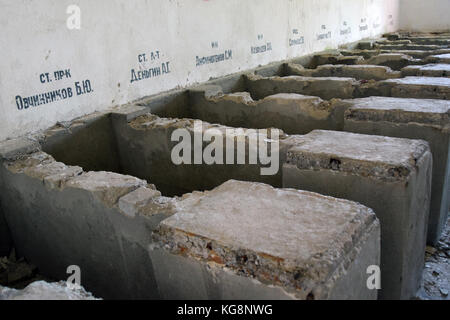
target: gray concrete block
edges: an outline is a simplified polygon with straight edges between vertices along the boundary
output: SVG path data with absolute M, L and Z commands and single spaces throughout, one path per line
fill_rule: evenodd
M 312 65 L 310 66 L 314 68 L 321 65 L 332 64 L 338 64 L 353 65 L 361 62 L 365 59 L 361 56 L 357 55 L 347 55 L 345 56 L 338 53 L 334 54 L 330 54 L 327 53 L 323 54 L 319 54 L 314 56 L 312 60 Z
M 77 176 L 65 183 L 67 187 L 83 189 L 88 191 L 95 195 L 108 207 L 112 207 L 117 204 L 120 198 L 139 188 L 147 187 L 147 182 L 143 180 L 130 176 L 123 175 L 111 172 L 95 172 L 91 171 Z
M 172 214 L 172 201 L 154 194 L 154 189 L 144 181 L 136 178 L 112 173 L 94 172 L 74 174 L 78 169 L 56 163 L 52 157 L 41 152 L 18 160 L 3 163 L 0 167 L 0 177 L 5 184 L 0 196 L 6 220 L 10 228 L 17 252 L 39 268 L 41 273 L 53 279 L 67 279 L 67 266 L 76 265 L 81 268 L 81 284 L 98 296 L 111 299 L 154 299 L 159 298 L 151 262 L 146 249 L 151 242 L 151 232 L 161 221 Z M 142 196 L 133 198 L 133 192 L 148 187 L 150 200 Z M 51 177 L 60 177 L 59 183 L 46 184 L 45 181 Z M 119 208 L 119 204 L 125 201 L 128 205 L 124 212 Z M 134 217 L 129 216 L 129 210 L 135 203 Z
M 137 117 L 145 114 L 149 111 L 148 107 L 136 105 L 137 104 L 130 104 L 122 106 L 113 109 L 111 112 L 112 117 L 123 117 L 125 121 L 131 121 Z
M 442 64 L 429 64 L 421 66 L 410 66 L 403 68 L 401 72 L 403 76 L 414 76 L 437 77 L 450 77 L 450 64 L 440 63 Z
M 440 45 L 434 45 L 406 44 L 377 44 L 375 47 L 382 50 L 421 50 L 425 51 L 438 50 L 444 48 Z
M 400 53 L 383 53 L 378 55 L 377 55 L 363 61 L 363 64 L 374 65 L 378 65 L 390 67 L 393 70 L 400 70 L 406 66 L 410 65 L 421 64 L 426 64 L 422 60 L 414 59 L 407 55 Z
M 444 63 L 449 64 L 450 62 L 450 53 L 444 53 L 446 54 L 441 54 L 430 56 L 428 59 L 429 62 L 438 63 Z
M 329 102 L 323 100 L 318 97 L 308 96 L 292 93 L 284 93 L 268 96 L 261 100 L 255 101 L 248 92 L 238 92 L 230 94 L 221 94 L 214 96 L 207 96 L 205 91 L 198 91 L 191 94 L 192 100 L 191 110 L 192 114 L 192 118 L 233 127 L 244 127 L 262 129 L 271 127 L 278 128 L 289 134 L 304 134 L 316 129 L 326 129 L 330 130 L 337 129 L 336 111 Z
M 448 177 L 450 165 L 449 164 L 450 122 L 449 118 L 450 102 L 446 100 L 392 98 L 384 97 L 372 97 L 363 99 L 345 100 L 343 102 L 347 108 L 344 121 L 344 130 L 358 133 L 415 139 L 422 139 L 428 141 L 433 155 L 433 171 L 430 216 L 428 227 L 428 243 L 436 245 L 446 221 L 448 213 L 448 200 L 447 191 L 449 186 Z
M 15 139 L 7 140 L 0 142 L 0 160 L 9 160 L 17 158 L 24 155 L 38 151 L 40 148 L 39 142 L 31 140 L 25 137 Z
M 372 49 L 374 47 L 375 41 L 376 40 L 368 40 L 366 41 L 360 41 L 358 44 L 358 48 L 361 49 Z
M 359 83 L 354 78 L 324 77 L 304 77 L 300 76 L 272 77 L 263 77 L 252 75 L 246 75 L 246 82 L 247 88 L 253 98 L 258 100 L 268 96 L 280 93 L 295 93 L 305 95 L 317 96 L 323 99 L 328 100 L 335 98 L 352 98 L 355 90 Z
M 409 56 L 415 59 L 424 59 L 428 58 L 431 56 L 449 53 L 450 49 L 426 50 L 428 51 L 420 50 L 387 50 L 383 49 L 383 50 L 378 49 L 376 50 L 340 50 L 341 54 L 346 56 L 353 55 L 357 55 L 362 56 L 366 59 L 369 59 L 375 56 L 382 54 L 399 54 Z M 419 63 L 419 61 L 415 60 L 414 64 L 415 63 Z M 362 61 L 361 61 L 361 63 L 367 63 Z
M 315 69 L 307 69 L 299 65 L 287 63 L 286 70 L 287 75 L 294 75 L 310 77 L 343 77 L 354 78 L 360 80 L 383 80 L 401 77 L 401 73 L 393 70 L 388 67 L 375 65 L 323 65 L 319 66 Z
M 371 209 L 350 201 L 336 199 L 309 192 L 287 189 L 276 189 L 264 184 L 231 180 L 210 191 L 202 193 L 198 192 L 186 195 L 176 204 L 177 213 L 161 222 L 160 226 L 154 233 L 154 245 L 149 248 L 162 297 L 175 299 L 371 299 L 375 299 L 378 291 L 367 289 L 366 269 L 371 265 L 377 265 L 379 261 L 379 225 Z
M 131 217 L 135 217 L 136 215 L 141 214 L 150 206 L 150 207 L 154 204 L 154 200 L 161 197 L 161 193 L 153 187 L 151 188 L 145 187 L 141 187 L 131 192 L 122 197 L 118 201 L 118 206 L 121 211 L 125 214 Z
M 442 99 L 445 100 L 450 100 L 450 78 L 436 77 L 404 77 L 406 78 L 384 80 L 379 82 L 374 86 L 382 96 L 388 96 L 406 98 Z
M 396 45 L 409 44 L 407 45 L 412 44 L 412 41 L 409 39 L 404 39 L 398 40 L 400 39 L 395 40 L 383 39 L 375 42 L 377 43 L 375 44 L 384 45 L 393 45 L 398 44 Z
M 381 286 L 380 299 L 409 299 L 414 296 L 419 286 L 423 267 L 430 199 L 431 184 L 432 158 L 427 141 L 423 141 L 356 134 L 343 132 L 317 130 L 298 138 L 298 143 L 288 151 L 287 162 L 283 167 L 283 187 L 307 190 L 359 202 L 373 209 L 380 220 L 381 228 Z

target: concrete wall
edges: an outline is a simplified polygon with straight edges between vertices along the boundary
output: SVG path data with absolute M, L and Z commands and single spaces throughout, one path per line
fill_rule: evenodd
M 448 16 L 450 9 L 450 0 L 400 0 L 400 14 L 399 12 L 400 29 L 416 31 L 445 31 L 450 30 L 450 20 Z
M 168 1 L 150 0 L 100 0 L 96 1 L 80 0 L 1 0 L 0 23 L 2 29 L 0 69 L 0 111 L 2 118 L 0 129 L 0 141 L 50 126 L 57 122 L 66 120 L 162 91 L 188 85 L 272 62 L 294 57 L 398 29 L 398 0 L 209 0 L 172 0 Z M 64 99 L 26 108 L 25 98 L 34 96 L 46 102 L 45 94 L 60 89 Z M 70 30 L 67 26 L 67 19 L 71 21 L 72 13 L 67 14 L 66 10 L 70 4 L 76 4 L 81 10 L 81 28 Z M 159 75 L 138 81 L 138 70 L 147 70 L 159 67 Z M 197 65 L 198 58 L 224 54 L 224 61 Z

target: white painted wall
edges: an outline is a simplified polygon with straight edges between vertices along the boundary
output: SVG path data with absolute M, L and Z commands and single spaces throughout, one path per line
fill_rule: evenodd
M 51 126 L 58 121 L 66 121 L 78 116 L 134 100 L 144 96 L 178 87 L 184 86 L 269 63 L 310 53 L 398 29 L 398 0 L 157 0 L 0 0 L 0 25 L 2 34 L 0 38 L 0 140 L 11 138 Z M 24 98 L 63 88 L 72 88 L 73 96 L 67 99 L 19 110 L 16 101 L 17 96 Z M 148 69 L 168 63 L 170 72 L 153 78 L 132 82 L 131 70 Z M 69 30 L 66 26 L 67 15 L 66 10 L 69 4 L 77 4 L 81 9 L 81 30 Z M 227 49 L 232 51 L 231 58 L 216 63 L 196 66 L 196 58 L 224 53 Z M 75 82 L 89 80 L 93 91 L 82 95 L 75 94 Z M 270 42 L 272 50 L 255 54 L 251 54 L 251 47 L 259 47 Z M 58 81 L 54 76 L 54 71 L 70 69 L 70 76 Z M 302 36 L 305 43 L 289 46 L 289 40 L 299 40 Z M 150 54 L 159 50 L 159 58 L 151 61 Z M 138 62 L 139 54 L 146 54 L 147 62 Z M 329 33 L 331 38 L 318 40 L 318 35 Z M 350 28 L 351 33 L 340 32 Z M 217 43 L 218 47 L 213 47 L 211 43 Z
M 412 31 L 446 31 L 450 30 L 450 0 L 400 0 L 400 14 L 399 12 L 400 29 Z

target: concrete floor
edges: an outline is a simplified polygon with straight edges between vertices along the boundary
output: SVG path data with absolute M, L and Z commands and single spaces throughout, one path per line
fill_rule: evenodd
M 418 293 L 418 299 L 423 300 L 450 300 L 449 291 L 450 293 L 450 218 L 447 221 L 446 227 L 440 240 L 435 247 L 427 247 L 425 262 L 425 268 L 423 274 L 422 285 Z

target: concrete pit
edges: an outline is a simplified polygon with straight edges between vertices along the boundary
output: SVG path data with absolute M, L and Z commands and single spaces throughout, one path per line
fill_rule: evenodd
M 367 289 L 363 271 L 369 266 L 379 264 L 379 224 L 373 212 L 364 206 L 345 200 L 339 200 L 307 192 L 277 189 L 261 183 L 230 181 L 209 192 L 188 194 L 180 198 L 167 198 L 146 181 L 130 176 L 104 171 L 85 171 L 80 167 L 67 165 L 56 161 L 48 154 L 30 147 L 27 152 L 10 153 L 1 166 L 0 175 L 7 185 L 2 195 L 6 217 L 18 251 L 36 264 L 42 272 L 56 279 L 63 278 L 67 265 L 78 265 L 83 271 L 84 286 L 96 295 L 105 298 L 203 298 L 343 299 L 347 298 L 376 299 L 377 291 Z M 261 221 L 261 235 L 249 236 L 250 234 L 229 228 L 231 234 L 217 233 L 218 220 L 248 230 L 257 221 Z M 186 244 L 186 250 L 177 251 L 185 240 L 178 237 L 177 232 L 189 232 L 192 241 L 198 243 L 206 241 L 203 248 Z M 209 253 L 206 260 L 199 259 L 197 249 Z M 20 144 L 34 146 L 34 142 L 24 139 Z M 239 206 L 241 214 L 228 206 Z M 213 216 L 208 209 L 211 205 L 215 208 Z M 273 228 L 272 232 L 262 232 L 266 227 Z M 306 233 L 298 233 L 297 229 L 308 229 Z M 281 245 L 286 250 L 275 253 Z M 260 202 L 262 193 L 267 201 Z M 175 226 L 178 221 L 184 225 Z M 173 219 L 166 219 L 176 214 Z
M 279 128 L 288 134 L 305 134 L 315 129 L 333 129 L 338 130 L 341 125 L 341 119 L 344 111 L 333 107 L 332 103 L 323 100 L 316 96 L 309 96 L 292 93 L 281 93 L 267 96 L 263 99 L 254 101 L 249 92 L 240 92 L 225 94 L 215 86 L 201 88 L 190 91 L 190 117 L 213 123 L 218 123 L 234 127 L 267 128 Z

